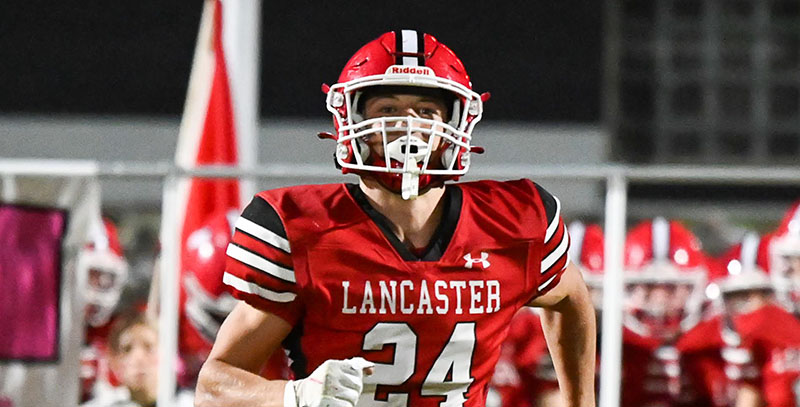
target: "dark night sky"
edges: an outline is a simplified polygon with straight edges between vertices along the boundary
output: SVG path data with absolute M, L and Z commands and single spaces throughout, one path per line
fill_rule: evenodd
M 477 92 L 490 91 L 493 96 L 487 107 L 486 118 L 554 122 L 558 121 L 597 122 L 600 116 L 602 37 L 602 2 L 568 0 L 556 2 L 486 1 L 374 2 L 267 1 L 263 2 L 261 111 L 263 116 L 327 116 L 319 84 L 334 82 L 344 63 L 362 44 L 394 28 L 409 28 L 429 32 L 455 51 L 465 63 Z M 116 2 L 63 0 L 58 2 L 7 0 L 0 9 L 0 113 L 65 113 L 76 114 L 179 115 L 182 110 L 201 9 L 201 1 L 145 0 Z

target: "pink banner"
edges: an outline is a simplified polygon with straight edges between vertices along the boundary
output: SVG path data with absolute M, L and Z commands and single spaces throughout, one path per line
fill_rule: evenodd
M 39 362 L 57 361 L 59 356 L 59 308 L 62 255 L 62 240 L 66 229 L 67 215 L 63 210 L 0 204 L 0 273 L 0 360 L 19 360 Z

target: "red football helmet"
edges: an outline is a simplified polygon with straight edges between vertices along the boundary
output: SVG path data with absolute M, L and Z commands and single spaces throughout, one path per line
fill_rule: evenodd
M 181 262 L 183 269 L 181 282 L 187 298 L 183 306 L 186 318 L 208 344 L 212 344 L 222 321 L 238 302 L 229 292 L 227 287 L 223 282 L 226 258 L 225 252 L 233 234 L 233 226 L 238 215 L 238 210 L 228 210 L 211 215 L 205 224 L 190 234 L 185 243 Z
M 238 301 L 231 295 L 223 281 L 223 274 L 225 270 L 226 249 L 232 237 L 234 224 L 239 211 L 232 209 L 211 214 L 201 227 L 189 234 L 184 244 L 181 261 L 182 267 L 180 280 L 181 286 L 179 330 L 179 351 L 182 363 L 179 382 L 183 386 L 193 386 L 200 368 L 208 356 L 222 322 Z
M 97 327 L 107 323 L 119 301 L 123 289 L 128 277 L 128 264 L 124 258 L 116 227 L 111 220 L 103 218 L 104 227 L 80 253 L 77 264 L 81 274 L 86 278 L 85 300 L 86 304 L 86 321 L 90 326 Z
M 585 281 L 591 293 L 594 305 L 599 310 L 602 304 L 602 288 L 604 268 L 604 237 L 602 229 L 599 225 L 595 224 L 586 225 L 578 220 L 570 224 L 568 228 L 570 239 L 569 256 L 571 261 L 580 267 Z
M 707 265 L 708 260 L 702 251 L 699 239 L 680 223 L 662 218 L 656 218 L 651 221 L 645 221 L 631 229 L 625 243 L 626 325 L 641 335 L 665 338 L 673 338 L 683 330 L 690 328 L 698 321 L 704 300 L 703 291 L 706 284 L 708 270 Z
M 779 299 L 790 311 L 797 312 L 800 308 L 800 201 L 797 201 L 786 214 L 777 230 L 770 246 L 770 273 Z
M 483 102 L 488 99 L 488 94 L 479 95 L 473 91 L 469 77 L 461 61 L 451 50 L 431 35 L 411 30 L 402 30 L 385 33 L 362 47 L 347 62 L 336 84 L 332 86 L 323 85 L 323 91 L 327 93 L 327 108 L 333 115 L 336 135 L 329 136 L 337 140 L 336 161 L 344 173 L 354 173 L 374 177 L 385 187 L 409 199 L 450 179 L 454 180 L 467 172 L 470 164 L 470 151 L 481 152 L 479 148 L 471 147 L 472 130 L 482 116 Z M 413 87 L 416 91 L 435 90 L 453 101 L 447 124 L 417 117 L 385 117 L 365 119 L 360 108 L 365 92 L 376 87 L 399 87 L 406 90 Z M 365 140 L 372 136 L 381 136 L 386 157 L 381 157 L 370 150 Z M 401 132 L 402 136 L 393 140 L 386 133 Z M 419 135 L 428 136 L 425 142 Z
M 742 241 L 729 249 L 718 259 L 717 266 L 709 269 L 709 277 L 710 283 L 707 289 L 708 296 L 713 299 L 723 294 L 746 290 L 763 290 L 772 288 L 771 280 L 768 274 L 769 268 L 769 257 L 768 252 L 771 236 L 760 237 L 757 233 L 749 232 L 743 237 Z
M 730 313 L 739 313 L 744 311 L 747 299 L 731 297 L 732 294 L 745 293 L 755 291 L 772 290 L 772 280 L 768 274 L 769 266 L 768 248 L 770 243 L 771 236 L 760 237 L 757 233 L 751 232 L 744 235 L 741 242 L 732 247 L 713 263 L 709 270 L 709 283 L 706 289 L 706 295 L 710 300 L 715 301 Z

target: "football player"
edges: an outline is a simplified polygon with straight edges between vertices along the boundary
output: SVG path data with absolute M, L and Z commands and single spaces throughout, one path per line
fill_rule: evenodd
M 225 251 L 231 240 L 238 211 L 234 210 L 225 210 L 210 215 L 200 228 L 191 233 L 184 244 L 181 275 L 181 282 L 178 348 L 181 362 L 179 381 L 182 388 L 193 389 L 196 385 L 197 376 L 202 365 L 210 352 L 215 338 L 222 322 L 232 310 L 238 301 L 230 294 L 229 287 L 222 282 L 225 265 Z M 261 375 L 268 378 L 288 378 L 284 353 L 277 351 Z
M 118 383 L 108 367 L 108 353 L 107 340 L 112 318 L 128 278 L 128 264 L 125 260 L 116 225 L 109 218 L 103 218 L 103 233 L 94 236 L 91 243 L 81 250 L 77 265 L 85 279 L 85 311 L 86 335 L 81 353 L 81 401 L 86 401 L 108 391 Z
M 657 218 L 639 223 L 629 231 L 625 244 L 625 265 L 626 303 L 624 309 L 622 399 L 622 407 L 647 406 L 670 406 L 675 404 L 681 387 L 680 356 L 674 345 L 681 334 L 698 322 L 706 279 L 708 259 L 701 249 L 700 241 L 680 223 L 662 218 Z
M 494 373 L 491 384 L 492 389 L 497 391 L 500 401 L 497 405 L 504 407 L 533 407 L 546 406 L 557 407 L 561 405 L 560 395 L 552 360 L 547 350 L 547 345 L 541 324 L 541 320 L 535 309 L 530 307 L 524 307 L 515 316 L 510 323 L 508 336 L 502 345 L 501 354 Z
M 775 234 L 770 249 L 771 253 L 770 274 L 773 279 L 779 300 L 785 308 L 796 315 L 800 315 L 800 202 L 796 202 L 785 215 Z
M 797 398 L 797 384 L 800 377 L 800 322 L 778 304 L 775 298 L 772 284 L 774 280 L 768 274 L 770 257 L 767 253 L 775 237 L 769 235 L 761 239 L 754 235 L 748 235 L 740 246 L 735 247 L 723 258 L 721 276 L 717 282 L 725 310 L 725 322 L 722 336 L 727 345 L 722 354 L 725 361 L 727 377 L 739 386 L 736 395 L 736 405 L 745 407 L 766 406 L 795 406 Z
M 740 392 L 737 383 L 742 374 L 742 355 L 749 355 L 748 350 L 740 347 L 741 341 L 733 326 L 733 319 L 753 305 L 752 299 L 768 294 L 771 289 L 771 282 L 766 272 L 768 261 L 767 250 L 769 239 L 763 239 L 754 233 L 747 233 L 742 240 L 727 251 L 716 262 L 710 262 L 709 283 L 705 292 L 710 303 L 707 317 L 681 337 L 677 345 L 682 360 L 682 405 L 707 405 L 717 407 L 740 405 L 752 405 L 744 400 L 750 398 L 746 390 Z
M 512 319 L 508 336 L 502 347 L 501 356 L 492 379 L 492 387 L 497 393 L 499 400 L 496 404 L 505 407 L 546 406 L 556 407 L 562 405 L 555 372 L 542 329 L 539 315 L 533 308 L 525 307 Z M 602 228 L 596 224 L 587 225 L 576 220 L 567 227 L 571 241 L 569 251 L 570 260 L 580 268 L 588 288 L 598 316 L 602 300 L 602 283 L 604 251 L 604 238 Z
M 595 319 L 592 304 L 578 268 L 568 262 L 569 240 L 558 200 L 532 181 L 444 183 L 466 173 L 472 154 L 480 150 L 472 145 L 472 129 L 481 118 L 483 102 L 489 97 L 474 92 L 463 64 L 450 49 L 430 35 L 404 29 L 386 33 L 365 45 L 347 63 L 336 85 L 323 87 L 335 124 L 336 161 L 344 172 L 360 175 L 359 183 L 291 187 L 258 193 L 236 222 L 224 280 L 242 301 L 225 320 L 198 380 L 198 405 L 347 406 L 481 406 L 511 318 L 525 305 L 544 306 L 542 323 L 567 406 L 594 406 Z M 266 381 L 254 374 L 282 341 L 289 349 L 297 381 Z

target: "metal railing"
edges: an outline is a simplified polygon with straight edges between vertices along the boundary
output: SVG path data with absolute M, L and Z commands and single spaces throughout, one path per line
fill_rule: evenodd
M 487 166 L 473 168 L 469 178 L 520 178 L 604 181 L 606 188 L 604 224 L 605 236 L 605 271 L 603 285 L 603 309 L 601 355 L 601 375 L 599 405 L 603 407 L 618 407 L 620 399 L 623 282 L 622 278 L 628 184 L 632 182 L 661 182 L 673 184 L 697 184 L 706 183 L 740 185 L 800 185 L 800 169 L 791 167 L 710 166 L 628 166 L 610 165 L 568 166 Z M 179 222 L 176 201 L 178 179 L 189 177 L 218 178 L 277 178 L 302 182 L 305 177 L 328 177 L 332 175 L 330 167 L 326 165 L 286 164 L 263 165 L 247 170 L 231 167 L 212 166 L 189 169 L 177 167 L 167 162 L 111 162 L 23 159 L 0 159 L 0 177 L 33 175 L 59 177 L 155 178 L 163 180 L 162 222 L 161 226 L 162 262 L 160 278 L 159 357 L 159 405 L 174 406 L 175 372 L 175 357 L 177 353 L 179 273 L 171 272 L 178 269 Z

